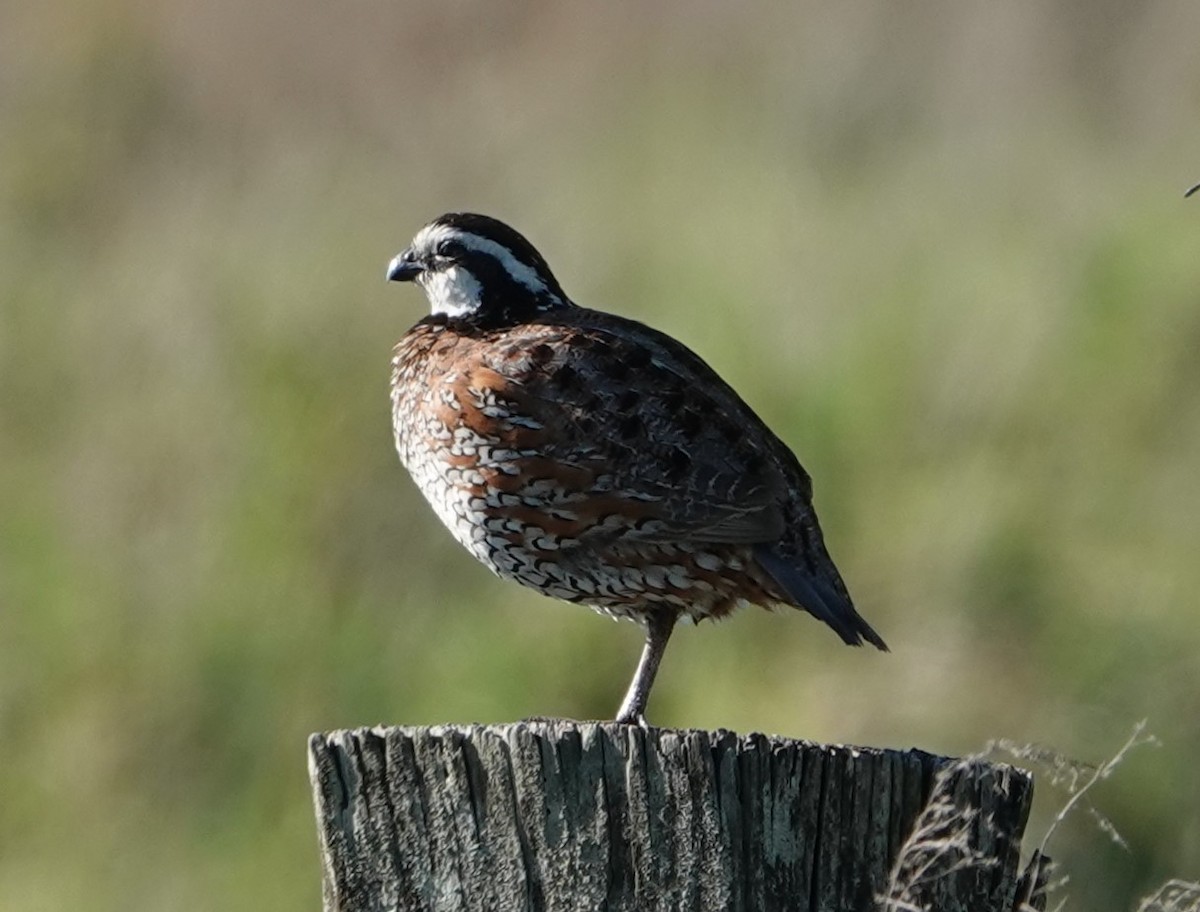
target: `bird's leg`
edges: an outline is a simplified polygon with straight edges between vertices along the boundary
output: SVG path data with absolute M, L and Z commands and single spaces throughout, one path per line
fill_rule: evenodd
M 674 612 L 659 609 L 650 613 L 645 624 L 645 644 L 635 674 L 616 717 L 616 722 L 646 726 L 644 715 L 650 691 L 677 617 Z

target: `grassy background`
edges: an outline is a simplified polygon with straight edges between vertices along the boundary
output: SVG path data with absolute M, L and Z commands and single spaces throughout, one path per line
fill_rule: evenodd
M 309 731 L 362 724 L 611 715 L 636 660 L 638 632 L 495 581 L 445 534 L 395 461 L 385 389 L 390 344 L 425 308 L 415 291 L 384 286 L 383 266 L 421 224 L 443 211 L 468 207 L 507 218 L 537 243 L 576 300 L 649 321 L 698 349 L 797 450 L 813 475 L 830 545 L 863 611 L 894 648 L 887 656 L 846 649 L 809 618 L 755 612 L 676 636 L 650 708 L 654 722 L 966 753 L 995 737 L 1044 743 L 1081 760 L 1106 757 L 1143 716 L 1164 746 L 1135 754 L 1093 797 L 1130 843 L 1123 852 L 1080 816 L 1051 846 L 1070 874 L 1071 909 L 1126 910 L 1165 877 L 1200 875 L 1200 559 L 1200 201 L 1179 198 L 1200 175 L 1200 6 L 1192 2 L 995 4 L 979 0 L 773 4 L 362 4 L 53 0 L 0 7 L 0 829 L 0 909 L 301 909 L 319 906 L 316 853 L 302 748 Z M 1043 788 L 1034 833 L 1063 798 Z

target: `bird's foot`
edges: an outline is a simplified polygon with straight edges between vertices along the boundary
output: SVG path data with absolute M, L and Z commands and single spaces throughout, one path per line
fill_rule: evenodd
M 642 711 L 619 713 L 614 720 L 617 724 L 626 725 L 635 725 L 644 730 L 648 730 L 650 727 Z

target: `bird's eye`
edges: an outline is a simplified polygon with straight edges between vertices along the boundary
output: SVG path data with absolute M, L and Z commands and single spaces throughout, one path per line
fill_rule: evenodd
M 444 267 L 458 261 L 464 252 L 461 245 L 453 241 L 444 241 L 437 246 L 433 253 L 432 261 L 435 265 Z

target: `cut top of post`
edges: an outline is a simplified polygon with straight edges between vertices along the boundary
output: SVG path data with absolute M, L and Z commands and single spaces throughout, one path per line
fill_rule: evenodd
M 1003 764 L 953 760 L 916 750 L 902 751 L 823 745 L 759 734 L 642 728 L 622 724 L 549 721 L 493 725 L 361 729 L 313 735 L 308 749 L 321 840 L 326 911 L 492 909 L 569 910 L 856 910 L 918 908 L 1006 912 L 1013 908 L 1019 876 L 1019 845 L 1033 793 L 1030 775 Z M 925 825 L 925 845 L 906 841 Z

